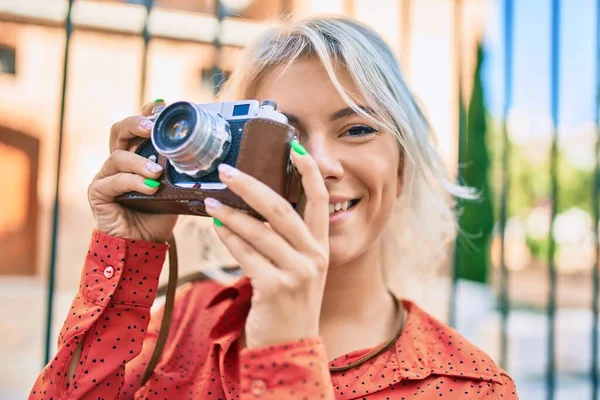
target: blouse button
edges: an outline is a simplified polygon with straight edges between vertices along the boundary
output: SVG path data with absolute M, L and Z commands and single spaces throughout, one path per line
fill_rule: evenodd
M 256 379 L 251 382 L 251 391 L 254 396 L 259 396 L 263 394 L 266 390 L 266 382 L 260 379 Z
M 115 273 L 114 267 L 111 266 L 107 266 L 104 270 L 104 274 L 105 278 L 110 279 L 114 276 L 114 271 Z

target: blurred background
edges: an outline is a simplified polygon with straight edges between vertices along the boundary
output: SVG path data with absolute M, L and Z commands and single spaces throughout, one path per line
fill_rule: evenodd
M 415 298 L 423 308 L 449 324 L 487 352 L 515 378 L 522 399 L 598 399 L 598 217 L 599 1 L 593 0 L 77 0 L 0 0 L 0 163 L 2 190 L 0 209 L 0 398 L 24 399 L 49 354 L 55 351 L 56 336 L 75 292 L 93 224 L 86 197 L 86 188 L 108 155 L 108 136 L 112 123 L 139 112 L 141 105 L 156 98 L 210 102 L 217 84 L 236 67 L 240 49 L 254 35 L 283 18 L 297 18 L 320 13 L 344 14 L 368 24 L 383 36 L 401 60 L 408 83 L 422 103 L 439 138 L 439 148 L 455 178 L 482 191 L 481 202 L 460 204 L 462 234 L 447 262 L 435 277 L 406 277 L 419 283 L 406 296 Z M 183 218 L 176 231 L 181 242 L 182 275 L 225 256 L 219 249 L 197 238 L 208 235 L 209 228 Z

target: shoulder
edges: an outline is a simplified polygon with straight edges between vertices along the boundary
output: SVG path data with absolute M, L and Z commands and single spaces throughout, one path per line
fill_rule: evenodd
M 203 272 L 198 272 L 184 276 L 179 279 L 177 284 L 178 288 L 176 294 L 176 307 L 184 305 L 187 307 L 200 307 L 203 309 L 210 309 L 215 308 L 226 299 L 235 298 L 238 294 L 241 288 L 247 285 L 247 278 L 240 275 L 241 268 L 237 267 L 222 267 L 219 273 L 221 280 L 216 279 L 210 275 Z M 161 295 L 163 288 L 159 288 L 159 295 Z
M 460 381 L 469 381 L 473 389 L 483 389 L 503 393 L 505 398 L 513 399 L 517 398 L 514 383 L 510 376 L 485 352 L 473 344 L 451 327 L 432 316 L 410 301 L 402 301 L 409 313 L 405 333 L 409 333 L 411 339 L 420 344 L 421 350 L 426 359 L 424 363 L 427 371 L 432 375 L 449 377 L 454 384 Z
M 225 283 L 215 279 L 209 275 L 202 272 L 197 272 L 183 276 L 178 279 L 177 286 L 173 308 L 173 321 L 172 328 L 181 323 L 185 320 L 187 316 L 194 318 L 201 314 L 205 317 L 214 314 L 220 313 L 222 308 L 218 305 L 228 298 L 235 298 L 240 288 L 245 286 L 247 279 L 239 275 L 239 267 L 237 268 L 222 268 L 219 274 L 225 274 L 228 279 L 231 283 Z M 166 295 L 166 290 L 167 284 L 158 288 L 157 294 L 158 304 L 156 311 L 153 316 L 154 323 L 160 322 L 165 309 L 164 302 Z

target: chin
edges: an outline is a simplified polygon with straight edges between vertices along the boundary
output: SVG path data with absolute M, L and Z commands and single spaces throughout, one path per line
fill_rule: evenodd
M 329 268 L 334 268 L 338 266 L 346 264 L 356 259 L 363 253 L 364 249 L 357 244 L 351 243 L 348 242 L 353 242 L 340 237 L 338 238 L 330 238 L 330 243 Z

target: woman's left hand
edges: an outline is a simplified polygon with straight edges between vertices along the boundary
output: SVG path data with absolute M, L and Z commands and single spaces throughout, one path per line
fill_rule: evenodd
M 244 270 L 251 281 L 253 289 L 252 301 L 245 329 L 247 347 L 252 348 L 308 338 L 319 334 L 319 318 L 329 260 L 329 196 L 323 179 L 315 161 L 302 147 L 295 143 L 291 152 L 292 160 L 301 175 L 307 201 L 303 219 L 286 200 L 260 181 L 225 164 L 219 166 L 220 178 L 228 187 L 268 221 L 270 227 L 257 219 L 207 197 L 205 204 L 208 214 L 216 219 L 215 228 L 219 237 Z

